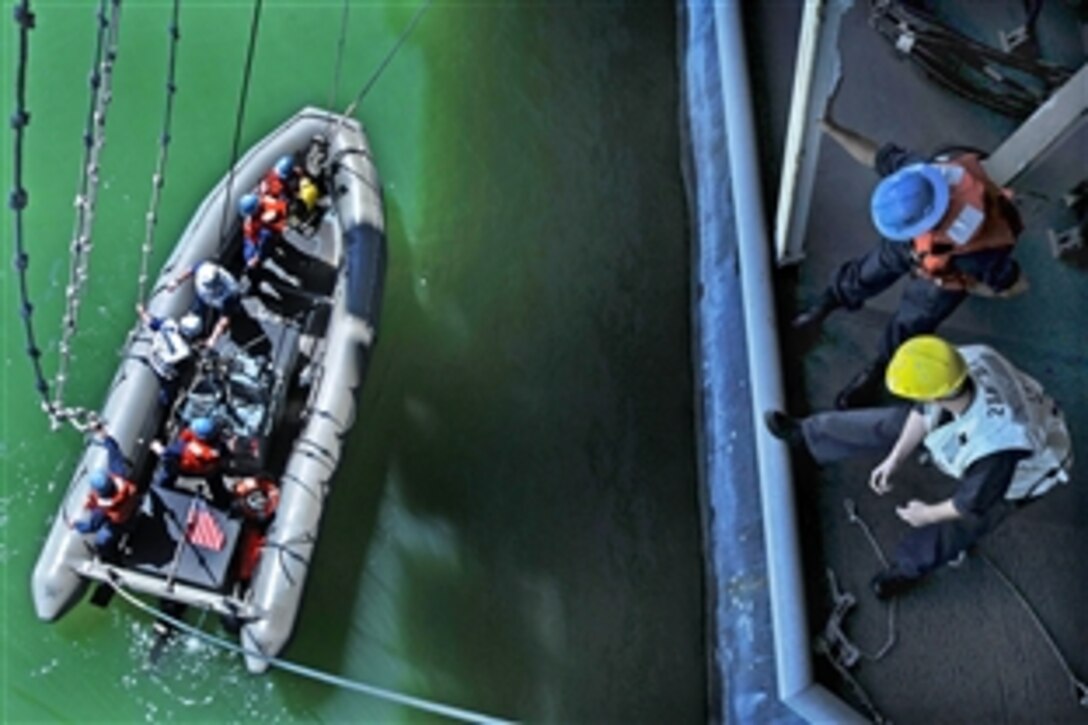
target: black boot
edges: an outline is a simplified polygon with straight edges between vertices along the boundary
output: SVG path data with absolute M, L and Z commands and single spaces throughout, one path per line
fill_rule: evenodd
M 790 448 L 806 448 L 805 440 L 798 420 L 780 411 L 772 410 L 764 413 L 764 421 L 770 433 L 777 438 L 784 441 Z
M 871 364 L 855 375 L 837 395 L 835 401 L 835 407 L 840 410 L 875 406 L 879 403 L 883 388 L 883 374 L 885 366 L 880 364 Z
M 813 331 L 819 328 L 825 318 L 832 312 L 841 306 L 839 302 L 829 290 L 825 290 L 815 302 L 799 313 L 791 320 L 791 327 L 795 330 L 801 332 Z
M 908 577 L 901 572 L 894 565 L 877 573 L 871 580 L 871 587 L 876 597 L 881 600 L 886 601 L 899 596 L 915 586 L 918 580 L 916 577 Z

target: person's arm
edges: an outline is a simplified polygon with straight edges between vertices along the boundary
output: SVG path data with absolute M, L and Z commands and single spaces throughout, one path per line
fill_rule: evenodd
M 188 268 L 176 277 L 168 282 L 166 289 L 171 292 L 175 291 L 178 287 L 190 278 L 195 274 L 195 265 Z
M 210 349 L 214 347 L 217 341 L 225 332 L 230 323 L 230 319 L 229 315 L 223 314 L 219 318 L 212 332 L 207 339 L 205 343 L 206 347 Z
M 107 452 L 108 460 L 108 469 L 111 474 L 123 476 L 127 476 L 128 472 L 128 463 L 116 440 L 112 436 L 107 429 L 104 423 L 98 421 L 94 429 L 94 434 L 100 444 L 104 446 Z
M 828 114 L 819 120 L 820 129 L 830 137 L 845 151 L 853 158 L 867 168 L 876 168 L 877 153 L 881 145 L 857 132 L 840 125 L 836 122 Z
M 963 516 L 954 504 L 953 499 L 949 498 L 936 504 L 928 504 L 916 499 L 909 500 L 906 505 L 896 508 L 897 515 L 904 521 L 914 527 L 918 527 L 958 519 Z
M 108 520 L 103 510 L 99 509 L 94 509 L 87 519 L 80 519 L 72 523 L 72 528 L 81 534 L 85 534 L 94 532 L 101 528 L 105 523 Z
M 883 461 L 871 472 L 869 484 L 873 491 L 879 495 L 889 492 L 891 488 L 889 481 L 891 475 L 899 466 L 919 445 L 927 432 L 925 418 L 917 407 L 911 409 L 905 421 L 898 438 L 892 449 Z
M 965 472 L 959 487 L 953 496 L 935 504 L 928 504 L 916 499 L 908 501 L 906 505 L 897 508 L 897 513 L 902 520 L 915 527 L 955 520 L 967 516 L 980 516 L 1003 498 L 1011 482 L 1019 461 L 1028 455 L 1027 451 L 1004 451 L 986 456 L 972 463 Z

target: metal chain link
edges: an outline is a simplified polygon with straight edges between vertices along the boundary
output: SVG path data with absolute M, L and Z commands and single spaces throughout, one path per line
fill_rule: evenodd
M 146 297 L 150 260 L 153 249 L 162 189 L 165 182 L 165 170 L 168 159 L 168 152 L 170 141 L 174 99 L 177 90 L 176 81 L 176 70 L 177 50 L 180 38 L 179 25 L 179 0 L 174 0 L 171 19 L 167 32 L 170 38 L 168 54 L 167 76 L 165 86 L 166 96 L 162 130 L 159 140 L 158 155 L 155 168 L 151 181 L 151 196 L 148 210 L 145 217 L 145 235 L 141 250 L 140 270 L 137 282 L 137 301 L 146 303 Z
M 64 409 L 63 400 L 71 357 L 71 342 L 78 329 L 78 319 L 82 296 L 89 274 L 90 253 L 93 247 L 92 232 L 100 178 L 99 167 L 101 152 L 105 144 L 105 125 L 108 107 L 112 99 L 112 77 L 119 39 L 121 0 L 110 0 L 110 17 L 106 19 L 103 0 L 97 15 L 99 27 L 99 41 L 96 57 L 97 64 L 93 67 L 89 79 L 92 107 L 84 133 L 85 157 L 80 174 L 79 190 L 75 198 L 76 218 L 70 248 L 69 280 L 65 290 L 66 310 L 63 318 L 57 371 L 54 381 L 54 395 L 49 412 L 54 429 L 73 412 L 81 412 L 78 408 Z

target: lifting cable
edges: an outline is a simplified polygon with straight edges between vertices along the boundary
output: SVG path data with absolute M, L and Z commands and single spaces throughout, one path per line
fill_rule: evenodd
M 400 48 L 410 35 L 431 5 L 434 0 L 427 0 L 416 12 L 412 19 L 370 77 L 363 85 L 353 100 L 341 114 L 343 118 L 352 116 L 358 106 L 383 73 Z
M 379 699 L 463 722 L 496 724 L 501 725 L 512 721 L 461 708 L 407 695 L 267 655 L 256 650 L 239 645 L 195 627 L 178 618 L 156 609 L 142 601 L 111 576 L 106 580 L 116 593 L 137 609 L 214 646 L 239 654 L 261 660 L 277 668 L 323 683 L 368 695 Z
M 145 220 L 145 237 L 141 249 L 141 258 L 136 302 L 144 303 L 147 290 L 149 263 L 153 248 L 162 188 L 165 182 L 165 170 L 168 158 L 168 150 L 171 139 L 171 128 L 175 94 L 177 90 L 176 80 L 176 69 L 177 53 L 180 37 L 179 24 L 179 8 L 180 0 L 173 0 L 171 19 L 167 30 L 170 40 L 169 44 L 166 81 L 165 85 L 166 95 L 162 129 L 159 139 L 158 157 L 151 181 L 151 196 Z M 137 325 L 133 329 L 138 330 L 142 327 Z
M 239 156 L 242 130 L 246 105 L 259 29 L 263 0 L 255 0 L 250 25 L 249 38 L 238 105 L 236 113 L 234 136 L 232 145 L 230 163 L 225 188 L 219 234 L 221 247 L 226 240 L 227 221 L 231 212 L 231 194 L 237 161 Z
M 108 108 L 112 100 L 112 81 L 115 62 L 117 58 L 120 26 L 121 0 L 110 0 L 109 18 L 105 12 L 106 0 L 101 0 L 97 18 L 99 27 L 96 60 L 89 77 L 91 92 L 90 108 L 83 137 L 85 156 L 80 172 L 80 180 L 75 200 L 76 216 L 70 248 L 69 280 L 65 291 L 66 310 L 63 318 L 57 371 L 54 380 L 54 394 L 50 413 L 55 430 L 64 419 L 85 416 L 87 412 L 77 408 L 65 409 L 63 402 L 70 364 L 72 339 L 77 331 L 82 295 L 89 277 L 90 255 L 93 247 L 92 234 L 100 180 L 100 156 L 106 142 L 105 129 Z
M 334 106 L 339 89 L 344 53 L 346 45 L 346 39 L 349 22 L 349 14 L 350 4 L 349 0 L 344 0 L 342 7 L 340 22 L 340 33 L 337 46 L 337 52 L 334 66 L 333 77 L 327 107 L 331 110 Z

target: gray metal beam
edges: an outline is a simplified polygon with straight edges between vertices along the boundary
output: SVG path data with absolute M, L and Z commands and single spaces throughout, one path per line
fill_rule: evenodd
M 740 244 L 740 263 L 753 411 L 756 428 L 756 446 L 767 557 L 779 698 L 807 721 L 819 722 L 865 722 L 858 713 L 814 681 L 804 591 L 792 471 L 785 445 L 770 435 L 761 423 L 763 411 L 785 405 L 774 311 L 769 237 L 765 226 L 755 131 L 739 0 L 714 4 L 715 21 L 728 141 L 728 151 L 737 234 Z
M 1035 193 L 1051 199 L 1059 198 L 1088 175 L 1088 64 L 1087 63 L 1043 104 L 984 161 L 984 166 L 991 177 L 997 184 Z

